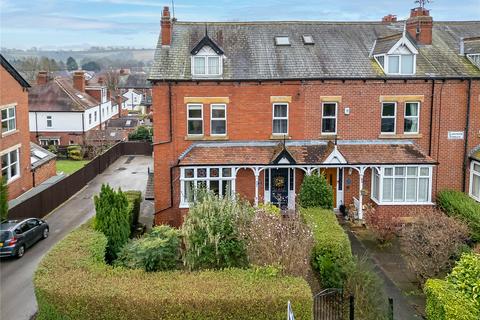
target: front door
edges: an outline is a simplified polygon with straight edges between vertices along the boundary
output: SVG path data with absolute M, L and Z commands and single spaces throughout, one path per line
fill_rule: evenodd
M 282 168 L 280 169 L 271 169 L 271 200 L 270 198 L 271 203 L 276 205 L 283 210 L 286 210 L 288 207 L 288 189 L 289 183 L 288 178 L 289 168 Z
M 332 188 L 333 192 L 333 207 L 335 208 L 337 207 L 337 203 L 336 199 L 337 195 L 337 168 L 329 168 L 325 169 L 321 169 L 321 171 L 325 176 L 327 181 Z

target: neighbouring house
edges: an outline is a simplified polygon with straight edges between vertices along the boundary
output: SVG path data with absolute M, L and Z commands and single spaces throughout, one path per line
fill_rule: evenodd
M 55 156 L 42 148 L 30 143 L 30 135 L 28 117 L 28 91 L 30 87 L 29 83 L 23 78 L 4 57 L 0 53 L 0 77 L 1 81 L 0 88 L 0 115 L 1 125 L 0 146 L 1 168 L 1 178 L 6 178 L 9 190 L 9 200 L 13 199 L 52 176 L 56 175 L 55 164 Z
M 458 22 L 434 22 L 428 10 L 415 7 L 406 21 L 386 18 L 378 22 L 180 22 L 172 19 L 166 6 L 161 17 L 161 29 L 153 67 L 148 79 L 152 82 L 154 119 L 154 178 L 156 223 L 180 225 L 200 186 L 223 196 L 238 194 L 254 203 L 271 202 L 283 208 L 294 208 L 304 175 L 324 173 L 334 192 L 333 207 L 355 206 L 359 220 L 363 218 L 364 205 L 371 202 L 377 213 L 410 215 L 413 207 L 434 205 L 437 191 L 446 188 L 465 191 L 475 197 L 479 190 L 480 104 L 480 47 L 476 39 L 480 36 L 480 21 Z
M 107 87 L 102 80 L 91 83 L 85 81 L 85 72 L 80 70 L 73 73 L 73 78 L 57 77 L 51 78 L 47 72 L 39 72 L 36 85 L 31 88 L 29 94 L 29 115 L 31 140 L 43 146 L 54 145 L 62 145 L 85 144 L 85 134 L 89 131 L 103 129 L 107 120 L 118 116 L 118 102 L 109 98 Z
M 133 131 L 137 128 L 140 123 L 139 119 L 135 117 L 123 117 L 121 118 L 111 119 L 107 122 L 105 130 L 92 130 L 87 133 L 86 138 L 89 145 L 96 145 L 108 143 L 114 143 L 122 141 L 127 141 L 129 133 Z
M 124 72 L 119 74 L 119 82 L 118 87 L 122 96 L 126 98 L 127 100 L 125 104 L 125 110 L 124 114 L 128 114 L 128 110 L 139 110 L 145 114 L 149 114 L 151 110 L 152 100 L 152 95 L 151 84 L 147 78 L 147 74 L 144 72 L 126 73 Z
M 128 111 L 136 110 L 137 111 L 142 111 L 141 105 L 142 105 L 143 100 L 143 96 L 142 92 L 136 89 L 127 89 L 122 95 L 126 100 L 124 104 L 126 112 L 128 115 Z

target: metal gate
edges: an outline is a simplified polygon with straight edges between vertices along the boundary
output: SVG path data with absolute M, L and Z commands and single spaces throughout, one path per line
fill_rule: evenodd
M 344 320 L 344 312 L 345 306 L 344 304 L 343 293 L 341 289 L 331 288 L 330 289 L 326 289 L 315 295 L 313 299 L 314 301 L 314 320 Z

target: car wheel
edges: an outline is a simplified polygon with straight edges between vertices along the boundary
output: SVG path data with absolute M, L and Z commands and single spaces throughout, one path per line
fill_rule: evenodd
M 47 228 L 46 227 L 43 231 L 42 235 L 42 239 L 44 239 L 48 238 L 49 234 L 49 229 Z
M 25 252 L 25 246 L 23 245 L 19 247 L 17 251 L 16 258 L 20 258 L 23 257 L 23 256 Z

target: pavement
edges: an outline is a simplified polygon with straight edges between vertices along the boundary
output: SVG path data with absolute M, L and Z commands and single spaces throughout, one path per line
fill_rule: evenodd
M 107 183 L 116 188 L 120 187 L 123 190 L 138 190 L 145 191 L 148 174 L 148 167 L 153 168 L 153 161 L 151 156 L 122 156 L 101 174 L 92 180 L 87 186 L 51 213 L 45 219 L 50 225 L 50 236 L 46 239 L 39 242 L 27 250 L 22 259 L 6 258 L 0 260 L 0 320 L 28 320 L 36 313 L 37 308 L 32 279 L 37 266 L 43 257 L 55 244 L 66 236 L 71 231 L 85 222 L 94 215 L 94 209 L 93 196 L 99 193 L 102 184 Z M 153 206 L 152 202 L 143 201 L 141 210 L 142 214 L 141 221 L 151 226 L 150 217 L 153 217 Z

